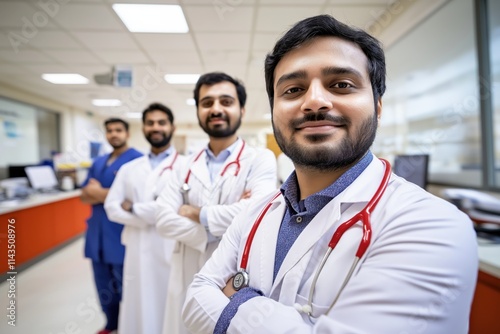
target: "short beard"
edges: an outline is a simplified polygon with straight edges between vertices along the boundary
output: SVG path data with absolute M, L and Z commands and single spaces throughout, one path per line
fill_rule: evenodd
M 114 150 L 120 149 L 126 146 L 127 142 L 125 141 L 123 142 L 122 143 L 118 145 L 114 145 L 110 144 Z
M 347 131 L 345 137 L 340 141 L 339 146 L 334 149 L 320 146 L 315 147 L 313 143 L 310 147 L 303 147 L 297 144 L 292 136 L 288 141 L 272 121 L 272 123 L 275 137 L 279 147 L 293 161 L 296 166 L 300 166 L 313 171 L 339 170 L 351 165 L 363 157 L 372 145 L 375 139 L 378 122 L 377 116 L 374 112 L 372 117 L 364 121 L 352 140 Z M 309 121 L 329 120 L 343 124 L 348 128 L 350 127 L 350 121 L 343 117 L 336 117 L 326 114 L 319 113 L 317 114 L 309 114 L 299 121 L 294 121 L 290 122 L 289 127 L 294 131 L 297 124 Z M 308 136 L 309 141 L 320 143 L 324 141 L 325 135 L 318 134 Z
M 170 135 L 164 135 L 162 140 L 156 142 L 151 139 L 151 135 L 146 136 L 146 140 L 150 143 L 149 144 L 155 148 L 160 148 L 165 146 L 168 145 L 172 137 L 172 134 L 168 134 Z
M 208 123 L 211 117 L 207 118 L 205 125 L 204 123 L 203 125 L 199 119 L 199 124 L 206 134 L 207 134 L 211 137 L 218 138 L 225 138 L 233 136 L 237 131 L 241 125 L 242 118 L 240 113 L 240 116 L 237 121 L 233 126 L 231 124 L 227 118 L 223 118 L 228 124 L 229 125 L 225 128 L 220 128 L 218 127 L 214 128 L 210 128 L 209 124 Z

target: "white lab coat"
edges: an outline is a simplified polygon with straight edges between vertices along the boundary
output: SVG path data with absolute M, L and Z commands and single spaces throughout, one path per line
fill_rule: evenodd
M 452 205 L 393 174 L 387 189 L 371 217 L 373 233 L 370 245 L 332 310 L 325 315 L 352 263 L 362 234 L 361 222 L 346 232 L 328 259 L 318 279 L 313 298 L 313 315 L 319 319 L 312 325 L 307 316 L 297 311 L 293 304 L 306 304 L 314 274 L 326 250 L 334 229 L 359 211 L 368 203 L 382 179 L 384 165 L 376 158 L 364 172 L 345 190 L 324 207 L 302 232 L 285 258 L 274 282 L 273 275 L 276 241 L 286 205 L 282 196 L 275 200 L 261 223 L 251 247 L 248 267 L 251 287 L 261 290 L 265 295 L 250 299 L 240 306 L 228 329 L 228 333 L 333 333 L 337 334 L 358 333 L 434 333 L 467 333 L 470 306 L 475 286 L 478 264 L 475 234 L 470 220 Z M 183 319 L 192 333 L 211 333 L 222 311 L 229 301 L 221 291 L 227 280 L 238 271 L 244 246 L 257 215 L 274 193 L 237 216 L 210 260 L 195 278 L 188 291 L 183 311 Z
M 124 165 L 120 169 L 106 198 L 105 207 L 109 219 L 125 225 L 122 235 L 122 243 L 126 246 L 124 265 L 123 291 L 119 317 L 119 334 L 161 334 L 170 268 L 170 260 L 175 241 L 159 236 L 156 230 L 155 222 L 156 204 L 155 200 L 157 195 L 164 187 L 171 169 L 165 168 L 171 165 L 176 154 L 175 150 L 153 170 L 150 164 L 148 156 L 138 158 Z M 133 202 L 133 214 L 122 209 L 121 204 L 126 198 Z M 182 164 L 185 157 L 178 155 L 172 168 L 176 168 Z
M 180 191 L 180 187 L 184 182 L 189 169 L 191 173 L 189 181 L 191 188 L 189 192 L 189 204 L 200 207 L 206 207 L 209 230 L 215 236 L 222 236 L 234 218 L 250 201 L 263 195 L 276 188 L 277 180 L 276 160 L 274 155 L 270 150 L 253 148 L 247 144 L 242 152 L 240 159 L 241 168 L 239 174 L 235 176 L 236 165 L 232 164 L 223 176 L 219 173 L 212 184 L 207 166 L 205 151 L 195 163 L 195 155 L 190 158 L 185 168 L 181 169 L 175 181 L 169 183 L 158 199 L 157 226 L 159 233 L 164 236 L 178 240 L 172 258 L 172 271 L 168 291 L 166 316 L 163 334 L 185 333 L 186 331 L 181 319 L 181 311 L 187 288 L 194 276 L 204 264 L 218 245 L 219 241 L 207 243 L 207 232 L 202 225 L 177 214 L 183 200 Z M 236 159 L 242 144 L 241 140 L 226 161 L 225 166 Z M 251 199 L 239 200 L 246 189 L 251 191 Z

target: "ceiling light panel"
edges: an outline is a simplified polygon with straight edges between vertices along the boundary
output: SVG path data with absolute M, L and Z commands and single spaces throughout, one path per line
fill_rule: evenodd
M 42 78 L 45 80 L 54 84 L 88 84 L 89 80 L 81 75 L 80 74 L 70 73 L 58 73 L 56 74 L 49 73 L 45 74 L 42 74 Z
M 144 4 L 113 4 L 113 9 L 117 14 L 130 32 L 141 33 L 187 33 L 189 29 L 181 7 L 178 5 L 166 5 Z

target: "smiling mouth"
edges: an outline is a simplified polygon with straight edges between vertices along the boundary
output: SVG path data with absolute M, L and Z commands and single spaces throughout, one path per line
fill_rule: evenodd
M 304 122 L 299 125 L 294 129 L 299 130 L 324 130 L 334 128 L 338 128 L 345 127 L 345 124 L 329 121 L 307 121 L 309 122 Z

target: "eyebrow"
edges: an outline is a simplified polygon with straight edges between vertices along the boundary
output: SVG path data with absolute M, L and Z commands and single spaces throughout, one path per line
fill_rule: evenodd
M 352 75 L 362 80 L 363 75 L 355 69 L 351 67 L 336 67 L 333 66 L 322 69 L 322 76 L 335 75 Z M 277 81 L 276 86 L 277 87 L 284 82 L 289 81 L 287 80 L 303 79 L 307 78 L 307 74 L 305 70 L 301 70 L 282 75 Z
M 362 79 L 363 75 L 357 70 L 351 67 L 335 67 L 331 66 L 333 67 L 327 67 L 322 70 L 322 75 L 326 76 L 329 75 L 351 75 L 355 76 L 360 79 Z
M 282 75 L 278 80 L 276 84 L 276 88 L 284 82 L 291 80 L 299 79 L 303 79 L 307 78 L 307 74 L 305 70 L 300 70 L 298 71 L 297 71 Z
M 215 96 L 206 96 L 200 100 L 200 102 L 211 99 L 222 98 L 229 98 L 234 99 L 236 98 L 230 95 L 224 94 L 223 95 L 217 96 L 213 97 Z

